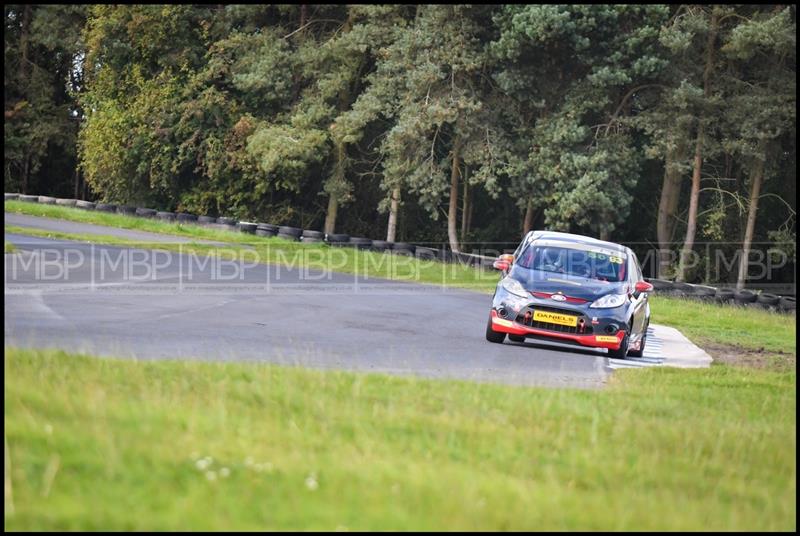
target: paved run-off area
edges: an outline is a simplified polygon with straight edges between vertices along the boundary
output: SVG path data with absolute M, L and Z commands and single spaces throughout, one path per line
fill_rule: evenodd
M 491 296 L 465 290 L 360 277 L 354 275 L 248 262 L 248 258 L 225 260 L 166 251 L 141 250 L 7 234 L 4 239 L 15 244 L 18 252 L 5 255 L 5 342 L 6 346 L 53 347 L 96 354 L 147 359 L 170 358 L 265 361 L 284 364 L 530 385 L 601 387 L 612 369 L 654 365 L 707 366 L 712 359 L 674 329 L 659 326 L 656 311 L 643 358 L 610 359 L 600 351 L 537 342 L 490 344 L 483 337 Z

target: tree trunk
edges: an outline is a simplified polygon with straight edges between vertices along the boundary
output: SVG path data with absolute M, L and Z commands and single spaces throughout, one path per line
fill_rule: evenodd
M 77 199 L 79 195 L 80 177 L 80 173 L 78 165 L 76 164 L 74 176 L 74 198 Z
M 692 179 L 692 185 L 686 235 L 681 253 L 678 273 L 676 280 L 685 282 L 688 258 L 692 251 L 696 234 L 697 214 L 699 203 L 699 195 L 702 164 L 702 155 L 704 140 L 704 125 L 702 115 L 699 120 Z M 719 12 L 715 5 L 712 9 L 710 25 L 706 49 L 706 62 L 703 75 L 704 89 L 704 96 L 707 100 L 710 95 L 710 79 L 714 58 L 714 49 L 717 33 Z
M 462 247 L 464 244 L 466 239 L 466 235 L 469 231 L 470 219 L 469 215 L 471 210 L 471 204 L 470 187 L 468 181 L 468 170 L 465 165 L 464 180 L 464 190 L 462 202 L 462 211 L 461 234 L 461 238 L 460 236 Z
M 533 203 L 530 199 L 527 205 L 525 214 L 523 222 L 523 238 L 532 230 L 534 222 L 534 210 Z
M 386 240 L 389 242 L 395 242 L 396 234 L 397 220 L 400 196 L 400 188 L 393 188 L 391 196 L 391 201 Z
M 338 201 L 334 195 L 330 195 L 329 200 L 324 227 L 324 232 L 330 234 L 335 233 L 335 225 L 337 216 L 338 208 Z
M 680 193 L 681 176 L 674 168 L 673 164 L 678 162 L 680 150 L 669 150 L 665 158 L 665 169 L 657 219 L 657 235 L 659 247 L 658 278 L 666 278 L 670 267 L 670 249 L 674 224 L 674 214 L 677 209 Z
M 25 100 L 29 100 L 28 95 L 29 87 L 28 66 L 29 62 L 28 57 L 29 40 L 31 19 L 31 5 L 25 5 L 22 16 L 20 40 L 20 48 L 21 58 L 19 67 L 20 85 L 23 90 Z M 28 189 L 30 162 L 30 155 L 27 147 L 23 149 L 24 153 L 24 157 L 22 183 L 22 193 L 27 195 Z
M 736 288 L 740 289 L 744 288 L 748 270 L 748 262 L 754 231 L 760 193 L 761 185 L 763 181 L 764 169 L 764 160 L 759 160 L 753 172 L 751 192 L 749 203 L 749 208 L 743 245 L 738 272 Z
M 451 250 L 454 252 L 461 252 L 458 241 L 457 226 L 458 190 L 458 182 L 460 171 L 459 167 L 460 163 L 460 140 L 457 136 L 454 144 L 452 158 L 450 199 L 448 213 L 448 233 Z
M 30 160 L 30 156 L 26 154 L 24 161 L 23 167 L 22 186 L 21 191 L 22 189 L 22 194 L 28 194 L 29 167 Z

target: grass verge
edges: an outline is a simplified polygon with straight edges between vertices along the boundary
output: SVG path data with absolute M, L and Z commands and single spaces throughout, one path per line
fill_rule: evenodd
M 650 369 L 617 371 L 608 389 L 600 391 L 551 390 L 230 363 L 146 362 L 93 358 L 59 352 L 5 348 L 5 530 L 704 530 L 796 530 L 796 374 L 717 366 L 704 370 Z
M 15 246 L 11 243 L 7 241 L 4 241 L 4 253 L 14 253 L 16 250 Z

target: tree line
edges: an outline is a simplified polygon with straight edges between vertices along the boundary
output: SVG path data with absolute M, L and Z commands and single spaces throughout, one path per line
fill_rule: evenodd
M 512 241 L 534 227 L 589 234 L 621 242 L 650 242 L 659 248 L 658 275 L 683 280 L 702 279 L 702 267 L 688 261 L 699 241 L 722 241 L 748 252 L 754 242 L 779 244 L 794 257 L 795 228 L 796 6 L 788 5 L 5 5 L 5 190 L 60 195 L 300 226 L 394 240 L 443 241 L 454 251 L 468 250 L 476 243 Z M 747 266 L 740 264 L 719 277 L 744 284 Z

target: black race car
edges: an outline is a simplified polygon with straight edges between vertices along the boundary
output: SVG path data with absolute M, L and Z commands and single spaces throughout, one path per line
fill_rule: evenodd
M 621 245 L 574 234 L 531 230 L 512 255 L 501 255 L 493 265 L 504 273 L 496 288 L 486 330 L 486 340 L 502 344 L 507 334 L 511 341 L 522 342 L 527 338 L 556 341 L 597 348 L 606 348 L 611 357 L 641 356 L 644 350 L 650 317 L 648 294 L 653 288 L 643 277 L 637 257 L 631 249 Z

